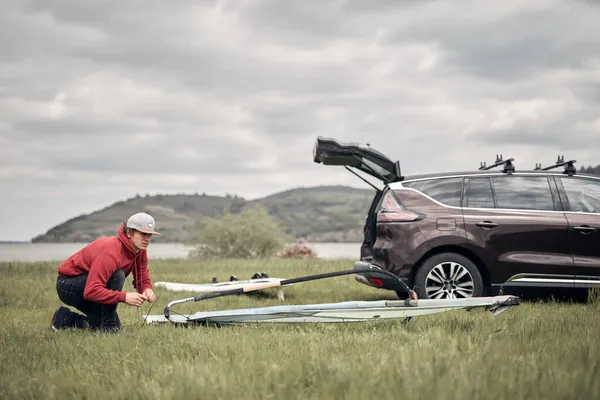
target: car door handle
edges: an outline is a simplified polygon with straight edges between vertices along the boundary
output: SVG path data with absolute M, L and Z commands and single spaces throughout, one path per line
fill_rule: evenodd
M 498 227 L 498 224 L 491 221 L 483 221 L 475 224 L 477 226 L 485 228 L 493 228 Z
M 578 231 L 582 234 L 589 234 L 596 231 L 597 230 L 596 228 L 585 225 L 581 225 L 583 226 L 577 226 L 572 228 L 577 231 Z

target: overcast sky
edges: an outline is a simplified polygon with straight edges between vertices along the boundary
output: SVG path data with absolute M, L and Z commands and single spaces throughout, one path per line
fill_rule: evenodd
M 12 0 L 3 3 L 0 23 L 0 240 L 28 240 L 71 217 L 92 212 L 137 194 L 180 193 L 236 194 L 249 199 L 300 186 L 335 184 L 368 187 L 342 168 L 326 167 L 312 162 L 312 147 L 317 135 L 368 143 L 402 164 L 404 174 L 477 168 L 482 160 L 492 161 L 497 153 L 515 157 L 517 168 L 533 168 L 536 162 L 553 163 L 559 153 L 586 165 L 600 163 L 600 7 L 591 1 L 564 0 L 457 1 L 341 0 L 140 1 Z

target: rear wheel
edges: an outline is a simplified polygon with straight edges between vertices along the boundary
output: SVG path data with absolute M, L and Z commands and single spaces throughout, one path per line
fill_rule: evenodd
M 425 260 L 417 272 L 415 277 L 414 288 L 420 298 L 439 299 L 452 299 L 476 297 L 482 296 L 484 292 L 484 286 L 481 274 L 475 264 L 466 257 L 456 253 L 442 253 L 433 256 Z

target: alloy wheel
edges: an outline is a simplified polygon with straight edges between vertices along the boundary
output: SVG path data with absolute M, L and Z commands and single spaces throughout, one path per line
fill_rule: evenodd
M 461 264 L 454 262 L 443 262 L 435 266 L 427 275 L 425 282 L 425 286 L 427 298 L 436 299 L 452 299 L 473 297 L 474 289 L 474 280 L 470 272 Z

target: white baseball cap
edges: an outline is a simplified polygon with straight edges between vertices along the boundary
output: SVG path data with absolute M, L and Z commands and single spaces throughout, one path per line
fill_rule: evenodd
M 150 215 L 142 212 L 143 213 L 137 213 L 133 215 L 128 219 L 126 223 L 126 227 L 137 230 L 144 233 L 152 234 L 161 236 L 160 234 L 154 230 L 155 226 L 155 222 L 154 218 Z

